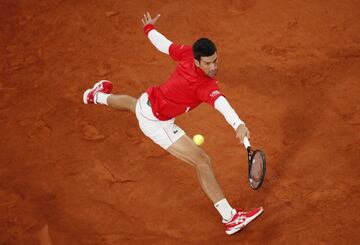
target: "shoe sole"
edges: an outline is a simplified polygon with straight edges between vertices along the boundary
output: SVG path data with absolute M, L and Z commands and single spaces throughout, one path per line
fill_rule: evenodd
M 91 89 L 87 89 L 84 93 L 83 96 L 83 100 L 84 104 L 88 104 L 87 99 L 88 94 L 90 93 Z
M 83 100 L 84 104 L 88 104 L 87 101 L 87 97 L 88 95 L 91 91 L 93 89 L 99 85 L 103 82 L 108 81 L 106 80 L 102 80 L 98 82 L 94 84 L 95 85 L 91 88 L 86 90 L 83 95 Z M 94 104 L 96 104 L 95 102 L 94 100 Z
M 259 212 L 255 215 L 248 219 L 242 224 L 240 225 L 242 226 L 236 227 L 235 227 L 229 231 L 224 231 L 227 233 L 225 234 L 231 235 L 241 230 L 247 226 L 247 225 L 261 214 L 262 214 L 264 210 L 262 206 L 260 211 L 261 212 Z

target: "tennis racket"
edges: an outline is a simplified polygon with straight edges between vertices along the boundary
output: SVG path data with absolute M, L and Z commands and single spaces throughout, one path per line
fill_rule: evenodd
M 247 137 L 245 137 L 244 140 L 244 145 L 247 151 L 248 157 L 248 172 L 249 184 L 251 188 L 255 190 L 260 188 L 264 180 L 266 171 L 266 162 L 265 153 L 262 151 L 257 149 L 255 150 L 252 149 L 249 141 Z

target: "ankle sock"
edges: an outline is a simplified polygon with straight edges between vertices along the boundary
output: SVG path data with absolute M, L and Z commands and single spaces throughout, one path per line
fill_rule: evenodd
M 225 197 L 224 199 L 223 199 L 219 201 L 214 205 L 216 209 L 217 209 L 221 216 L 222 216 L 223 220 L 228 221 L 233 217 L 233 211 L 232 213 L 233 208 L 230 205 L 226 199 Z
M 95 100 L 97 104 L 99 104 L 108 105 L 107 100 L 107 99 L 110 95 L 111 94 L 107 94 L 99 92 L 95 95 Z

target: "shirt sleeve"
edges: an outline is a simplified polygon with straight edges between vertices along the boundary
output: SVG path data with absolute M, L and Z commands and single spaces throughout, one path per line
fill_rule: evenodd
M 165 36 L 158 32 L 152 24 L 148 24 L 143 27 L 145 35 L 149 38 L 149 39 L 154 46 L 160 51 L 166 54 L 169 54 L 169 48 L 172 43 L 172 42 L 165 37 Z
M 214 105 L 215 109 L 219 111 L 225 118 L 226 120 L 234 129 L 235 130 L 237 129 L 239 125 L 244 124 L 244 122 L 242 121 L 226 99 L 225 97 L 221 96 L 217 98 Z
M 169 54 L 171 58 L 175 61 L 180 61 L 182 60 L 189 55 L 193 54 L 192 53 L 192 48 L 191 46 L 181 45 L 173 43 L 172 43 L 169 48 Z
M 154 30 L 149 31 L 148 36 L 149 39 L 154 46 L 161 52 L 166 53 L 164 54 L 169 54 L 169 48 L 172 43 L 171 41 L 167 39 L 167 38 L 157 31 L 158 30 L 152 29 Z
M 223 95 L 220 90 L 215 80 L 213 80 L 209 82 L 205 82 L 204 85 L 198 88 L 197 93 L 200 100 L 213 106 L 217 98 Z

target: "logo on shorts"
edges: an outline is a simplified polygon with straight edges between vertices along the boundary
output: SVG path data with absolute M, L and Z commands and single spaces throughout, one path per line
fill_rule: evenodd
M 179 130 L 177 126 L 175 125 L 174 124 L 172 130 L 174 134 L 178 133 L 178 129 Z

